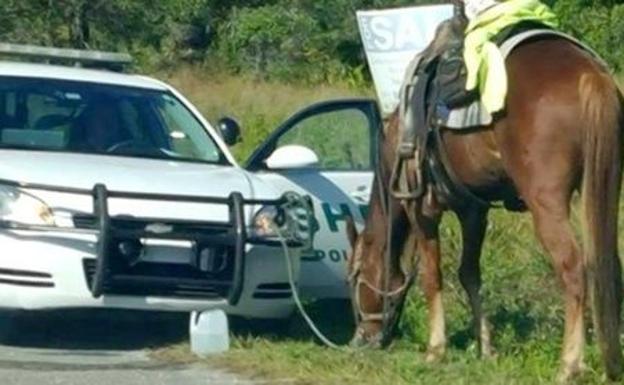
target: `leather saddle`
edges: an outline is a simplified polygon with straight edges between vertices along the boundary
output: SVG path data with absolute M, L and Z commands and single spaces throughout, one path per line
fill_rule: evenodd
M 479 98 L 478 91 L 465 91 L 467 73 L 463 58 L 464 31 L 462 22 L 453 18 L 442 23 L 438 28 L 435 39 L 417 59 L 409 70 L 408 77 L 402 88 L 400 112 L 401 132 L 391 186 L 394 197 L 400 199 L 415 199 L 425 194 L 425 178 L 437 190 L 445 191 L 444 195 L 456 197 L 459 202 L 468 200 L 482 204 L 486 204 L 471 193 L 458 182 L 444 160 L 445 156 L 440 149 L 440 132 L 451 111 L 474 102 Z M 509 27 L 499 33 L 493 40 L 499 46 L 506 40 L 527 30 L 548 28 L 541 23 L 530 21 L 525 21 Z M 406 182 L 405 171 L 405 162 L 415 160 L 419 175 L 413 187 Z

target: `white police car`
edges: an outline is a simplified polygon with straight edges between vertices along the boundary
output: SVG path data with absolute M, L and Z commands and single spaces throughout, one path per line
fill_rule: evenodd
M 317 297 L 343 297 L 347 294 L 344 273 L 347 244 L 341 222 L 350 214 L 359 219 L 367 201 L 372 177 L 373 138 L 381 120 L 373 100 L 344 100 L 319 104 L 294 115 L 255 152 L 244 169 L 236 163 L 225 145 L 237 142 L 239 128 L 230 120 L 220 121 L 221 135 L 175 89 L 155 79 L 105 70 L 7 61 L 0 62 L 0 291 L 0 308 L 25 309 L 100 307 L 182 311 L 198 311 L 226 307 L 230 314 L 269 318 L 287 317 L 294 309 L 283 256 L 272 221 L 278 223 L 291 248 L 302 294 Z M 75 62 L 85 66 L 119 66 L 130 58 L 112 54 L 0 44 L 0 53 Z M 314 240 L 314 249 L 302 255 L 302 271 L 299 277 L 299 246 L 309 239 L 309 220 L 302 212 L 302 201 L 287 193 L 292 190 L 312 197 L 320 228 Z

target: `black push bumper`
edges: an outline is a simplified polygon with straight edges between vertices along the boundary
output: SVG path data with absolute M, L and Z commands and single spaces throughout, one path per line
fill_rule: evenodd
M 84 260 L 86 282 L 94 298 L 104 295 L 132 295 L 203 299 L 226 299 L 230 305 L 236 305 L 240 299 L 244 284 L 246 243 L 275 244 L 273 240 L 247 236 L 244 207 L 254 205 L 282 207 L 288 200 L 286 196 L 275 200 L 245 200 L 240 192 L 234 192 L 227 198 L 140 193 L 110 191 L 104 185 L 98 184 L 91 190 L 22 183 L 0 180 L 0 184 L 23 189 L 48 191 L 93 196 L 93 214 L 73 215 L 74 227 L 29 225 L 8 221 L 0 221 L 0 228 L 19 230 L 29 230 L 94 234 L 97 238 L 95 261 L 90 258 Z M 229 212 L 229 222 L 194 221 L 160 218 L 144 218 L 132 216 L 110 216 L 107 203 L 112 198 L 189 203 L 218 204 L 227 205 Z M 191 261 L 178 261 L 174 264 L 130 261 L 122 253 L 123 247 L 129 248 L 133 245 L 141 248 L 141 239 L 159 239 L 189 241 L 193 245 Z M 218 260 L 216 271 L 208 269 L 202 261 L 204 257 Z M 301 246 L 301 242 L 288 240 L 290 246 Z M 214 267 L 216 263 L 207 263 Z

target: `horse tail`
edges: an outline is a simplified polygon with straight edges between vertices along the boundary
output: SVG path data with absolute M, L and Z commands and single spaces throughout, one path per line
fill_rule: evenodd
M 617 238 L 618 210 L 622 171 L 622 132 L 624 125 L 622 97 L 612 78 L 606 72 L 597 71 L 581 75 L 579 86 L 584 124 L 584 141 L 583 145 L 584 167 L 582 185 L 582 195 L 584 252 L 588 286 L 593 306 L 593 319 L 598 341 L 606 368 L 607 375 L 611 378 L 617 378 L 621 374 L 623 365 L 620 341 L 620 322 L 622 295 L 621 263 L 618 255 Z

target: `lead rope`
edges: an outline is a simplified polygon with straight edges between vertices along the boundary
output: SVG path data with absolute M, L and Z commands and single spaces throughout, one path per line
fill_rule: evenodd
M 386 246 L 384 249 L 384 277 L 383 284 L 384 282 L 383 291 L 387 294 L 390 290 L 391 250 L 392 244 L 393 216 L 392 209 L 390 206 L 390 194 L 386 194 L 386 197 L 381 197 L 382 200 L 386 199 L 385 206 L 387 220 L 386 233 Z M 383 313 L 382 326 L 382 344 L 391 332 L 389 331 L 390 315 L 389 313 L 390 309 L 390 301 L 388 295 L 382 295 L 382 309 Z
M 332 341 L 321 332 L 316 325 L 305 309 L 301 300 L 294 276 L 294 271 L 292 258 L 282 230 L 272 221 L 270 225 L 276 234 L 283 251 L 286 265 L 289 285 L 292 292 L 294 301 L 298 310 L 305 321 L 316 337 L 325 345 L 333 349 L 347 351 L 352 351 L 353 349 L 347 346 L 340 346 Z M 383 298 L 383 307 L 384 311 L 381 315 L 369 314 L 363 313 L 359 307 L 359 297 L 354 299 L 357 305 L 359 311 L 356 315 L 356 323 L 359 316 L 364 319 L 381 320 L 384 325 L 389 321 L 387 314 L 389 309 L 389 297 L 393 297 L 402 293 L 409 285 L 408 278 L 403 286 L 392 292 L 388 291 L 389 283 L 389 279 L 387 278 L 383 289 L 379 289 L 361 277 L 357 277 L 357 287 L 355 288 L 359 289 L 359 285 L 364 284 L 376 294 Z M 301 207 L 310 207 L 300 197 L 293 195 L 290 199 L 295 202 L 295 205 Z M 387 205 L 387 201 L 382 200 L 382 208 L 385 212 L 389 212 Z M 379 186 L 382 192 L 384 187 L 380 182 Z M 388 246 L 386 255 L 390 255 Z M 385 277 L 390 277 L 388 272 Z M 384 328 L 381 333 L 386 333 Z M 389 229 L 390 236 L 392 230 Z M 386 243 L 390 246 L 390 241 Z M 388 268 L 391 265 L 387 263 Z M 389 257 L 385 260 L 389 260 Z
M 271 226 L 278 236 L 278 239 L 282 247 L 286 263 L 289 284 L 293 295 L 294 301 L 301 315 L 304 319 L 311 330 L 320 341 L 328 347 L 338 350 L 351 350 L 347 347 L 338 345 L 325 336 L 317 327 L 305 309 L 299 295 L 299 293 L 295 282 L 293 268 L 293 264 L 289 250 L 284 237 L 278 226 L 271 222 Z
M 375 288 L 376 295 L 382 292 L 382 315 L 381 313 L 382 328 L 381 332 L 382 336 L 382 345 L 390 333 L 388 330 L 390 321 L 390 299 L 393 295 L 390 291 L 391 250 L 392 245 L 393 223 L 393 217 L 391 205 L 391 195 L 386 190 L 384 184 L 382 157 L 382 150 L 381 139 L 382 129 L 377 132 L 377 154 L 376 163 L 377 184 L 378 186 L 382 211 L 383 216 L 387 218 L 386 236 L 386 244 L 384 250 L 384 265 L 383 288 L 381 291 Z M 360 280 L 355 288 L 358 308 L 359 308 L 359 286 Z M 359 311 L 361 317 L 363 312 L 360 307 Z M 369 288 L 372 286 L 366 282 Z
M 353 351 L 353 349 L 347 346 L 341 346 L 332 341 L 321 332 L 316 325 L 307 312 L 304 307 L 297 288 L 294 277 L 292 257 L 282 232 L 274 223 L 270 224 L 278 236 L 279 242 L 282 248 L 286 263 L 288 279 L 291 290 L 293 294 L 293 298 L 297 308 L 303 318 L 316 337 L 326 346 L 333 349 L 345 351 Z M 406 277 L 406 282 L 399 288 L 392 292 L 385 290 L 380 290 L 366 280 L 358 279 L 359 284 L 363 283 L 374 292 L 384 298 L 384 302 L 388 302 L 386 298 L 395 296 L 400 294 L 409 287 L 411 282 Z M 379 315 L 373 314 L 367 314 L 360 311 L 359 316 L 364 316 L 363 318 L 370 320 L 382 320 L 388 318 L 383 314 Z
M 382 339 L 385 339 L 390 316 L 388 316 L 390 303 L 388 297 L 392 297 L 401 293 L 409 286 L 409 281 L 406 276 L 406 282 L 398 289 L 392 292 L 389 291 L 390 281 L 390 260 L 392 228 L 392 214 L 389 207 L 390 203 L 390 194 L 386 194 L 383 183 L 382 178 L 383 171 L 381 161 L 381 151 L 377 151 L 376 167 L 377 175 L 377 182 L 379 190 L 381 206 L 384 216 L 388 215 L 387 237 L 386 246 L 384 254 L 384 288 L 381 290 L 368 282 L 358 277 L 355 291 L 359 290 L 359 285 L 363 283 L 377 294 L 381 296 L 383 301 L 382 307 L 383 311 L 380 317 L 382 321 Z M 324 335 L 318 328 L 303 306 L 294 277 L 292 257 L 284 236 L 279 227 L 273 222 L 270 223 L 271 227 L 275 232 L 283 251 L 286 264 L 289 284 L 297 308 L 303 318 L 316 337 L 326 346 L 333 349 L 347 351 L 353 350 L 346 346 L 340 346 Z M 359 295 L 354 300 L 358 310 L 354 316 L 357 324 L 359 317 L 366 318 L 366 316 L 377 319 L 374 314 L 364 314 L 359 306 Z M 379 150 L 381 147 L 380 141 L 381 135 L 381 129 L 377 136 L 377 145 Z M 354 273 L 354 275 L 359 275 L 359 267 Z

